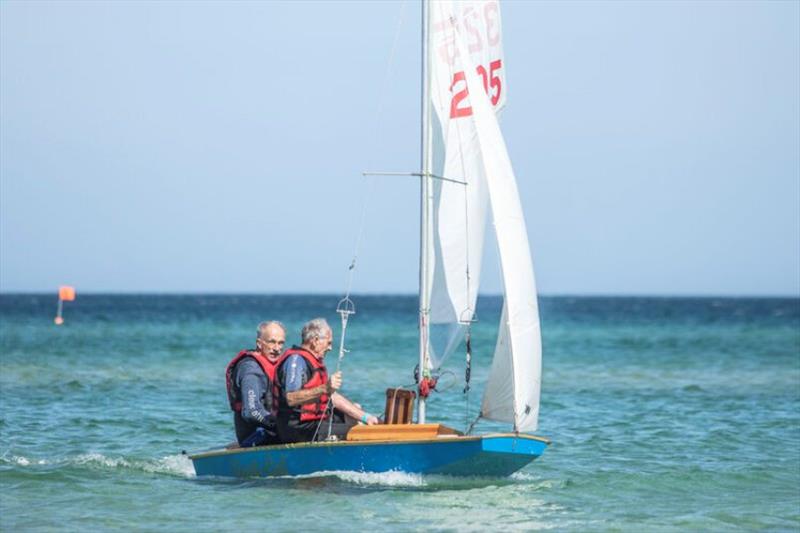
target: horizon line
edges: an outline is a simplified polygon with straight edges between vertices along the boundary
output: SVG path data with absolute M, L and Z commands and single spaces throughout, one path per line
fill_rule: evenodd
M 555 292 L 551 293 L 539 293 L 537 297 L 550 298 L 648 298 L 652 299 L 707 298 L 752 299 L 765 298 L 800 299 L 800 293 L 737 293 L 648 293 L 568 292 Z M 82 291 L 76 290 L 80 295 L 95 296 L 309 296 L 343 298 L 341 293 L 318 291 L 307 292 L 265 291 L 174 291 L 170 290 L 154 291 L 149 290 L 140 292 L 124 290 L 90 290 Z M 352 297 L 418 297 L 418 292 L 359 292 L 348 295 Z M 55 289 L 47 291 L 42 290 L 30 291 L 12 291 L 0 290 L 0 296 L 55 296 L 59 292 Z M 501 292 L 491 292 L 483 293 L 479 292 L 477 297 L 503 297 Z

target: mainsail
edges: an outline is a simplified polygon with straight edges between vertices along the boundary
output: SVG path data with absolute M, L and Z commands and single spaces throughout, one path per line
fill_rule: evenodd
M 463 339 L 466 326 L 473 319 L 479 284 L 488 202 L 488 194 L 481 147 L 469 104 L 466 73 L 478 71 L 483 77 L 483 85 L 490 91 L 492 107 L 499 112 L 505 104 L 505 84 L 500 26 L 499 7 L 496 1 L 457 1 L 443 0 L 431 2 L 430 9 L 431 24 L 429 45 L 431 81 L 430 97 L 434 113 L 431 118 L 432 174 L 467 184 L 444 180 L 434 180 L 433 239 L 433 268 L 430 274 L 430 353 L 433 367 L 438 367 Z M 460 52 L 456 42 L 460 33 L 468 37 L 466 54 Z
M 512 423 L 517 431 L 536 430 L 538 418 L 541 368 L 541 342 L 536 290 L 528 239 L 514 174 L 496 115 L 504 105 L 506 91 L 498 1 L 460 1 L 440 0 L 431 3 L 431 100 L 436 113 L 432 122 L 433 174 L 465 182 L 467 186 L 437 179 L 434 191 L 434 265 L 430 292 L 431 353 L 435 367 L 462 341 L 465 326 L 473 317 L 479 282 L 487 205 L 491 205 L 499 251 L 504 290 L 504 305 L 495 353 L 481 408 L 481 417 Z

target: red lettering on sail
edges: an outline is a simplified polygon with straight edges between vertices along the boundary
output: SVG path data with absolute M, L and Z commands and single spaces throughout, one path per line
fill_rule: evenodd
M 476 69 L 478 74 L 481 75 L 484 89 L 488 96 L 488 75 L 486 69 L 481 65 L 479 65 Z
M 494 46 L 498 44 L 500 40 L 499 17 L 499 8 L 496 2 L 485 4 L 484 11 L 484 15 L 486 22 L 487 41 L 490 46 Z
M 455 93 L 451 101 L 450 118 L 456 118 L 470 116 L 472 113 L 472 108 L 469 106 L 460 107 L 461 103 L 468 97 L 468 89 L 466 83 L 465 73 L 462 71 L 455 73 L 454 72 L 453 81 L 450 87 L 451 93 L 458 82 L 463 82 L 463 89 Z
M 502 87 L 501 82 L 501 78 L 496 73 L 502 66 L 502 60 L 498 59 L 490 63 L 490 69 L 491 85 L 492 89 L 496 89 L 496 92 L 493 91 L 491 95 L 487 86 L 485 73 L 484 76 L 484 85 L 487 95 L 490 95 L 492 105 L 496 106 L 500 99 L 501 91 Z
M 473 25 L 473 21 L 479 17 L 478 13 L 473 8 L 469 7 L 463 12 L 463 24 L 467 32 L 471 38 L 468 44 L 468 50 L 470 54 L 478 52 L 483 49 L 483 42 L 479 31 L 477 27 Z
M 472 107 L 466 104 L 466 100 L 469 95 L 465 73 L 464 71 L 454 73 L 450 89 L 453 94 L 451 101 L 450 114 L 450 119 L 471 116 L 473 112 Z M 476 72 L 481 76 L 484 90 L 489 97 L 492 105 L 496 106 L 499 102 L 501 98 L 502 88 L 502 80 L 498 71 L 502 68 L 502 60 L 498 59 L 490 62 L 488 73 L 486 68 L 482 65 L 476 66 Z

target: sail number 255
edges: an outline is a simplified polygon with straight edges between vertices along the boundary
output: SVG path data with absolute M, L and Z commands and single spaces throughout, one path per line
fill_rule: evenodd
M 450 90 L 453 94 L 450 111 L 450 119 L 455 118 L 471 116 L 473 112 L 472 107 L 467 105 L 465 101 L 469 94 L 464 71 L 454 73 Z M 493 106 L 499 102 L 501 95 L 502 88 L 501 79 L 497 73 L 502 66 L 502 60 L 498 59 L 490 63 L 488 71 L 483 65 L 476 66 L 476 71 L 482 78 L 484 90 L 489 97 Z

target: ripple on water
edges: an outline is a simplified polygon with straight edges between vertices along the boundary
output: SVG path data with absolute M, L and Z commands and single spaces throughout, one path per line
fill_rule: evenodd
M 277 530 L 304 530 L 320 526 L 306 509 L 323 509 L 337 529 L 353 529 L 352 516 L 368 528 L 392 530 L 453 529 L 462 524 L 475 530 L 620 530 L 627 531 L 749 529 L 798 530 L 797 494 L 800 478 L 800 300 L 572 299 L 541 299 L 544 354 L 540 429 L 553 443 L 542 458 L 509 479 L 451 479 L 395 473 L 328 472 L 322 477 L 257 480 L 197 480 L 189 460 L 176 450 L 210 448 L 231 440 L 233 432 L 221 377 L 227 361 L 239 349 L 252 344 L 253 325 L 266 316 L 284 317 L 294 335 L 307 317 L 326 313 L 336 297 L 86 297 L 71 307 L 69 328 L 52 328 L 52 301 L 0 296 L 0 442 L 0 517 L 8 530 L 103 529 L 177 530 L 250 530 L 265 527 L 264 516 L 278 517 Z M 353 350 L 344 362 L 346 394 L 376 411 L 383 409 L 385 388 L 409 382 L 416 348 L 415 298 L 372 297 L 362 300 L 348 340 Z M 493 349 L 502 301 L 481 299 L 473 337 L 473 389 L 468 412 L 476 414 Z M 469 418 L 460 385 L 430 397 L 429 414 L 460 430 Z M 506 430 L 508 426 L 481 421 L 480 431 Z M 463 358 L 450 358 L 455 375 L 463 376 Z M 29 512 L 46 498 L 48 514 Z

